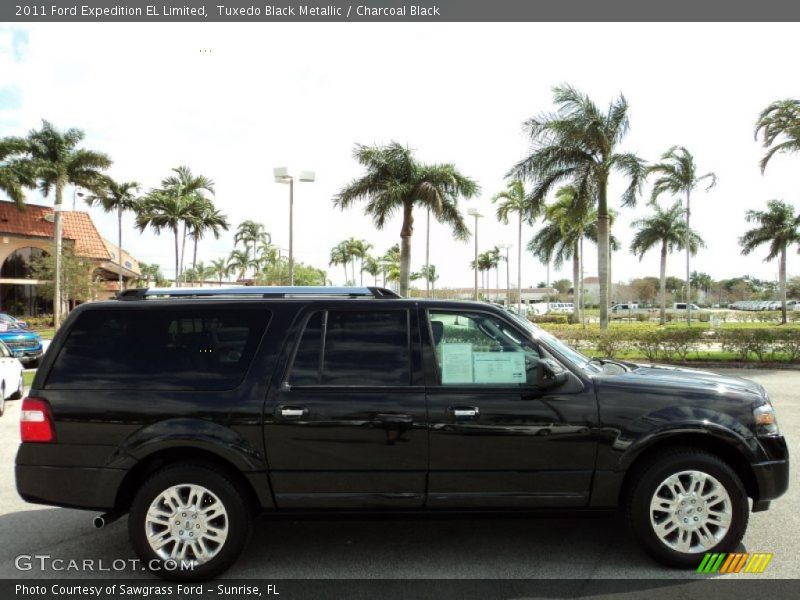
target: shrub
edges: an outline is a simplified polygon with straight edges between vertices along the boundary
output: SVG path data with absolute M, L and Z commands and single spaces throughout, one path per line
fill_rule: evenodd
M 775 341 L 775 332 L 771 329 L 762 328 L 758 329 L 742 329 L 720 330 L 719 335 L 724 350 L 735 352 L 740 360 L 747 361 L 750 354 L 754 354 L 759 361 L 763 361 L 766 356 L 771 355 L 773 351 L 772 347 Z
M 569 323 L 569 319 L 570 315 L 566 314 L 561 314 L 557 313 L 555 314 L 537 315 L 529 316 L 529 321 L 530 319 L 533 323 L 542 324 L 540 323 L 561 324 L 565 324 Z
M 612 358 L 616 356 L 626 345 L 625 335 L 618 330 L 610 330 L 600 331 L 597 339 L 596 346 L 599 354 L 605 357 Z
M 658 331 L 652 331 L 648 332 L 644 332 L 633 341 L 633 346 L 644 354 L 645 357 L 650 361 L 654 361 L 658 358 L 661 351 L 661 342 Z

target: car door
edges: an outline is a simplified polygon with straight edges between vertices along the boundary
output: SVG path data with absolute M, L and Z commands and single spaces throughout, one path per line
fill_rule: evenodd
M 16 392 L 19 382 L 19 372 L 17 359 L 13 358 L 10 351 L 3 342 L 0 342 L 0 385 L 4 390 L 0 389 L 0 394 L 6 397 Z
M 563 384 L 547 389 L 540 388 L 540 379 L 562 368 L 547 350 L 513 325 L 511 320 L 488 311 L 432 308 L 422 312 L 425 366 L 430 426 L 430 468 L 428 492 L 428 507 L 515 507 L 584 506 L 588 503 L 596 453 L 592 430 L 597 421 L 597 408 L 591 385 L 567 370 Z
M 387 301 L 355 302 L 324 307 L 317 304 L 300 316 L 302 330 L 294 347 L 290 344 L 289 365 L 280 384 L 269 399 L 265 410 L 264 433 L 272 488 L 278 508 L 323 508 L 418 507 L 424 505 L 428 455 L 428 436 L 424 386 L 422 381 L 418 317 L 413 304 L 399 305 Z

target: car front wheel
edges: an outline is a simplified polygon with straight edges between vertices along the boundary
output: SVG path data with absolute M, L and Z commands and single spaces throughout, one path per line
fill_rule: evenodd
M 667 565 L 686 568 L 698 566 L 706 553 L 731 551 L 741 542 L 747 527 L 749 512 L 747 496 L 740 478 L 727 464 L 714 455 L 698 450 L 685 449 L 668 452 L 658 456 L 644 468 L 637 470 L 638 479 L 629 495 L 628 514 L 634 533 L 639 541 L 654 558 Z
M 146 567 L 161 577 L 176 580 L 202 580 L 215 577 L 227 569 L 240 554 L 247 540 L 250 527 L 251 509 L 240 486 L 222 472 L 201 464 L 174 464 L 159 470 L 145 482 L 133 500 L 128 521 L 129 535 L 134 548 Z

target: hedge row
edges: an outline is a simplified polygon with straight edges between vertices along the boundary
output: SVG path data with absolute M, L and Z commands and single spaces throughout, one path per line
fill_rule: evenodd
M 608 330 L 564 328 L 550 327 L 549 330 L 562 340 L 576 348 L 595 355 L 613 357 L 631 353 L 641 355 L 650 360 L 685 360 L 698 357 L 700 352 L 719 351 L 733 353 L 738 361 L 746 361 L 754 359 L 760 362 L 783 361 L 800 362 L 800 329 L 787 327 L 764 327 L 720 329 L 686 328 L 662 328 L 645 330 L 638 328 L 617 328 Z

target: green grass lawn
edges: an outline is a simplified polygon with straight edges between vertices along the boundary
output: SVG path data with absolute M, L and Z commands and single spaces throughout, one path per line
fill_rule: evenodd
M 44 328 L 42 329 L 35 329 L 36 333 L 38 333 L 43 339 L 48 340 L 52 340 L 55 333 L 55 328 Z
M 31 384 L 36 371 L 27 371 L 23 373 L 23 377 L 24 385 L 25 387 L 29 387 Z

